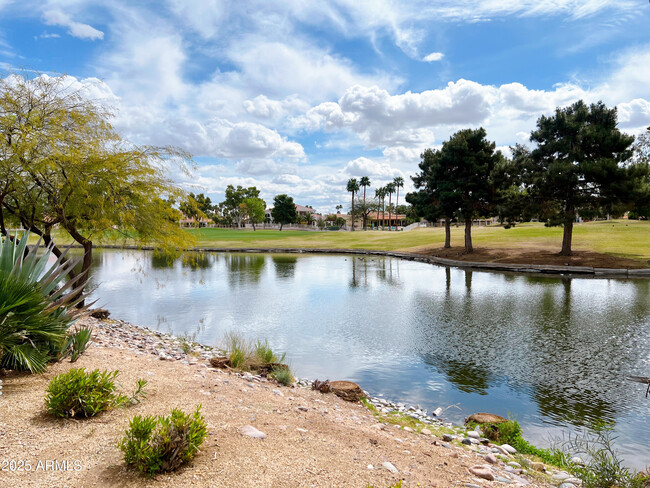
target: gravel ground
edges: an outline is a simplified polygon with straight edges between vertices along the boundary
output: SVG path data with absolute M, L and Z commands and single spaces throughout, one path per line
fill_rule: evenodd
M 52 365 L 44 375 L 4 373 L 0 401 L 0 486 L 21 487 L 157 486 L 164 487 L 365 487 L 386 488 L 401 480 L 404 487 L 513 486 L 547 487 L 543 475 L 533 471 L 517 474 L 517 465 L 508 466 L 506 462 L 515 460 L 505 455 L 494 456 L 495 448 L 449 442 L 429 433 L 421 434 L 378 422 L 372 412 L 362 405 L 346 402 L 335 396 L 296 386 L 288 388 L 262 378 L 213 369 L 206 363 L 213 351 L 199 346 L 183 347 L 183 340 L 118 321 L 86 318 L 85 322 L 95 327 L 94 342 L 74 365 L 67 360 Z M 178 471 L 149 480 L 126 468 L 117 445 L 134 414 L 168 414 L 172 406 L 191 411 L 200 403 L 208 425 L 209 435 L 196 458 Z M 45 413 L 43 399 L 48 382 L 53 376 L 74 367 L 120 370 L 119 381 L 123 391 L 131 393 L 138 378 L 147 379 L 148 397 L 138 405 L 106 412 L 92 419 L 78 420 L 56 419 Z M 266 433 L 265 439 L 247 437 L 241 432 L 247 425 Z M 471 470 L 495 478 L 491 481 L 477 477 Z

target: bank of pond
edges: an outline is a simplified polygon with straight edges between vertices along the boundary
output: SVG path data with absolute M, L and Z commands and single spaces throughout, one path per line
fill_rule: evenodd
M 287 351 L 287 360 L 298 377 L 347 379 L 361 384 L 370 394 L 419 405 L 431 411 L 442 406 L 444 418 L 459 423 L 472 412 L 485 411 L 517 419 L 531 443 L 549 447 L 556 439 L 584 432 L 603 422 L 612 426 L 622 458 L 632 467 L 644 469 L 650 454 L 645 434 L 650 426 L 650 399 L 645 398 L 645 385 L 626 380 L 630 376 L 647 376 L 650 371 L 650 280 L 531 275 L 480 271 L 437 266 L 382 256 L 234 253 L 189 253 L 174 261 L 147 251 L 97 250 L 91 278 L 99 305 L 112 311 L 111 316 L 215 346 L 231 330 L 251 339 L 266 338 L 275 350 Z

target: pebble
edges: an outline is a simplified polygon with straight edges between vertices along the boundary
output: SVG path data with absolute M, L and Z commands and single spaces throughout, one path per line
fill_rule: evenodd
M 281 391 L 277 389 L 274 389 L 272 390 L 273 394 L 283 397 L 284 397 L 284 395 Z
M 510 454 L 514 454 L 517 453 L 517 450 L 513 447 L 508 444 L 502 444 L 500 447 L 508 453 Z
M 467 434 L 468 437 L 472 438 L 479 439 L 480 437 L 479 433 L 475 431 L 468 431 Z
M 572 477 L 569 473 L 562 471 L 559 472 L 552 475 L 552 479 L 560 481 L 565 480 Z
M 454 437 L 450 434 L 443 434 L 442 438 L 444 442 L 449 442 L 453 441 Z
M 241 434 L 248 437 L 254 438 L 265 439 L 267 436 L 264 432 L 260 431 L 254 427 L 249 425 L 246 425 L 240 429 Z
M 491 470 L 487 467 L 476 465 L 478 466 L 473 466 L 469 468 L 469 472 L 475 476 L 490 481 L 494 481 L 495 477 Z
M 558 487 L 561 488 L 578 488 L 573 483 L 569 483 L 565 482 Z
M 428 436 L 433 435 L 432 431 L 426 428 L 423 428 L 420 432 L 421 434 L 426 435 Z
M 485 455 L 484 458 L 488 463 L 492 464 L 496 464 L 498 461 L 496 457 L 492 454 L 487 454 L 489 455 Z
M 391 463 L 387 461 L 383 463 L 382 462 L 382 467 L 394 474 L 396 474 L 399 472 L 397 468 Z

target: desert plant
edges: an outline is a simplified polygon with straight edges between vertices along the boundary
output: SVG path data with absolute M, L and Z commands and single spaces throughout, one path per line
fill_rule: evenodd
M 227 333 L 225 338 L 228 358 L 230 362 L 230 366 L 233 368 L 242 368 L 251 357 L 250 344 L 240 335 L 233 332 Z
M 283 353 L 279 358 L 275 353 L 270 346 L 267 340 L 261 341 L 257 340 L 255 344 L 255 355 L 259 361 L 261 361 L 264 365 L 276 363 L 282 363 L 286 357 L 286 353 Z
M 290 386 L 294 382 L 294 378 L 288 366 L 282 365 L 278 365 L 273 368 L 270 375 L 272 377 L 281 384 L 285 386 Z
M 51 247 L 41 248 L 40 242 L 28 250 L 27 246 L 28 234 L 20 238 L 5 238 L 0 246 L 0 367 L 35 372 L 44 372 L 48 362 L 56 358 L 65 347 L 67 330 L 74 321 L 84 312 L 86 308 L 74 308 L 85 296 L 80 293 L 79 278 L 68 280 L 67 275 L 79 260 L 68 259 L 62 254 L 53 265 L 48 266 Z
M 88 327 L 83 327 L 69 335 L 64 348 L 63 356 L 70 355 L 70 362 L 76 362 L 79 356 L 85 352 L 90 344 L 90 340 L 92 336 L 92 328 Z
M 571 469 L 575 475 L 582 480 L 583 488 L 643 488 L 649 480 L 642 475 L 624 466 L 613 445 L 616 438 L 612 433 L 612 427 L 608 425 L 597 425 L 594 434 L 586 434 L 569 439 L 565 446 L 569 451 L 586 458 L 585 464 L 575 466 Z
M 115 380 L 119 373 L 118 371 L 101 371 L 97 369 L 87 373 L 84 368 L 78 368 L 55 376 L 49 383 L 45 399 L 46 407 L 49 413 L 58 417 L 92 417 L 103 411 L 113 408 L 139 402 L 140 398 L 145 396 L 144 388 L 146 380 L 138 380 L 136 391 L 131 397 L 118 393 Z
M 171 416 L 136 416 L 131 419 L 125 436 L 118 445 L 124 454 L 124 459 L 126 463 L 138 469 L 140 473 L 150 476 L 162 471 L 171 471 L 193 458 L 199 451 L 200 447 L 207 435 L 207 428 L 204 417 L 200 414 L 200 404 L 193 414 L 187 414 L 178 409 L 171 409 Z

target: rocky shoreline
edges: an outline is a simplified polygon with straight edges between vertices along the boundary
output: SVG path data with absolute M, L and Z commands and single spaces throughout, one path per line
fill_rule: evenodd
M 386 423 L 377 423 L 372 427 L 383 431 L 401 431 L 420 435 L 432 439 L 433 444 L 450 450 L 461 449 L 473 453 L 475 463 L 467 469 L 473 477 L 473 482 L 465 482 L 463 486 L 478 488 L 486 481 L 518 487 L 529 486 L 559 486 L 563 488 L 578 488 L 582 482 L 570 474 L 539 463 L 529 463 L 510 446 L 493 444 L 481 436 L 479 427 L 472 431 L 440 419 L 443 409 L 439 408 L 430 414 L 419 406 L 413 406 L 372 396 L 366 393 L 366 406 L 375 411 L 377 416 L 401 415 L 412 419 L 421 425 L 416 429 L 402 425 Z M 224 352 L 219 349 L 189 341 L 181 337 L 135 325 L 122 320 L 107 319 L 101 320 L 86 316 L 80 324 L 94 328 L 93 341 L 96 346 L 127 350 L 139 356 L 156 356 L 160 361 L 177 362 L 184 365 L 201 367 L 218 372 L 222 372 L 209 366 L 209 359 Z M 234 375 L 249 383 L 252 388 L 255 384 L 268 383 L 268 378 L 246 372 L 232 372 L 225 374 Z M 256 438 L 265 438 L 266 434 L 252 426 L 245 426 L 241 434 Z M 388 460 L 378 466 L 368 464 L 367 469 L 382 469 L 398 475 L 398 469 Z M 307 378 L 298 378 L 293 387 L 303 389 L 311 389 L 312 381 Z M 272 388 L 274 395 L 285 396 L 280 386 Z M 404 443 L 403 439 L 395 437 L 395 442 Z

